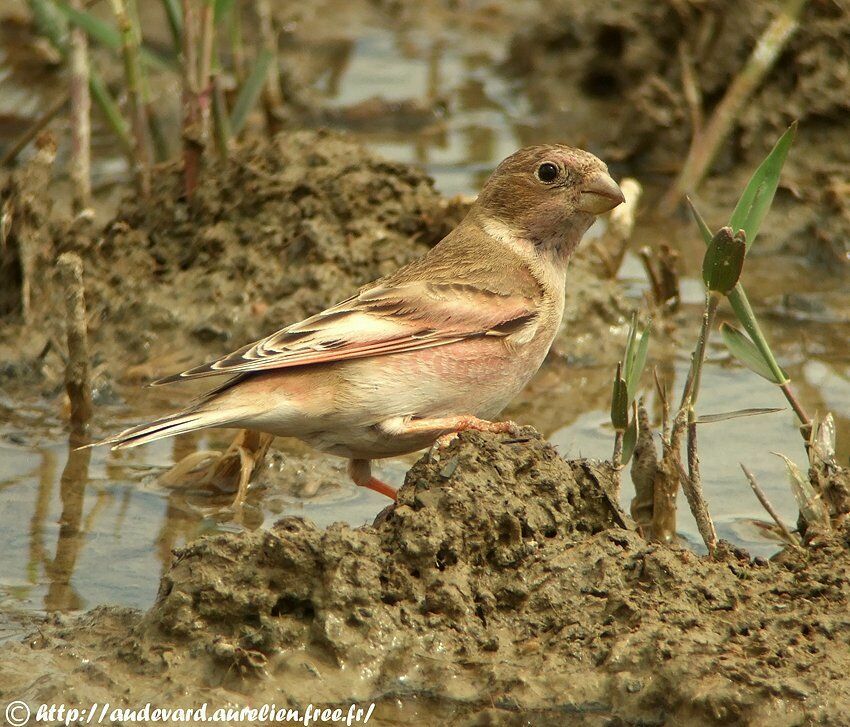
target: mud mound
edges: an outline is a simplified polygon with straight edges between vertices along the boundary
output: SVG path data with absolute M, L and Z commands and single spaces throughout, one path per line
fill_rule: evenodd
M 318 311 L 355 290 L 359 286 L 419 256 L 442 237 L 452 223 L 428 176 L 411 166 L 384 161 L 340 135 L 323 132 L 298 132 L 279 135 L 273 142 L 258 141 L 239 150 L 228 160 L 215 162 L 201 174 L 201 185 L 190 204 L 183 197 L 179 169 L 170 168 L 157 175 L 151 201 L 129 200 L 90 252 L 92 288 L 102 317 L 114 325 L 130 324 L 133 336 L 153 336 L 170 329 L 188 329 L 199 342 L 226 341 L 235 336 L 241 342 Z M 139 318 L 150 325 L 139 327 Z
M 556 550 L 586 535 L 614 525 L 623 517 L 600 483 L 611 486 L 610 471 L 585 462 L 567 463 L 531 429 L 528 438 L 505 444 L 471 433 L 439 463 L 422 459 L 409 473 L 396 505 L 376 527 L 355 529 L 340 523 L 324 531 L 297 517 L 283 518 L 270 532 L 202 539 L 178 553 L 174 568 L 163 579 L 158 601 L 146 618 L 146 638 L 183 638 L 202 643 L 204 650 L 229 662 L 235 654 L 253 652 L 259 664 L 281 650 L 312 648 L 334 662 L 369 670 L 373 674 L 413 671 L 438 640 L 447 654 L 498 652 L 502 628 L 511 631 L 510 620 L 527 606 L 533 594 L 518 572 L 541 564 Z
M 173 706 L 233 699 L 234 691 L 250 695 L 251 703 L 380 701 L 375 717 L 392 719 L 401 704 L 415 704 L 417 715 L 463 724 L 512 723 L 521 717 L 535 725 L 686 724 L 748 725 L 843 724 L 850 704 L 850 530 L 805 551 L 783 553 L 768 563 L 727 548 L 714 562 L 688 551 L 647 544 L 623 525 L 623 516 L 609 501 L 613 473 L 605 466 L 586 461 L 565 462 L 530 430 L 518 439 L 466 433 L 435 462 L 424 458 L 410 471 L 397 506 L 371 527 L 353 529 L 340 523 L 322 531 L 298 517 L 281 520 L 271 531 L 220 535 L 199 540 L 176 552 L 154 607 L 144 617 L 123 609 L 102 609 L 44 626 L 28 641 L 0 651 L 1 692 L 49 702 L 73 687 L 79 700 L 115 699 L 117 683 L 127 703 L 166 700 Z

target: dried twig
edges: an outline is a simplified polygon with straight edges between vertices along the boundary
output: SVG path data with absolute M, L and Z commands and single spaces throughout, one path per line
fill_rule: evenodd
M 65 379 L 66 389 L 70 400 L 72 433 L 77 436 L 84 436 L 92 413 L 92 398 L 90 365 L 89 361 L 82 261 L 76 253 L 66 252 L 61 255 L 57 262 L 57 270 L 64 294 L 65 305 L 68 354 Z
M 7 149 L 0 160 L 0 166 L 6 166 L 12 163 L 24 148 L 37 137 L 40 132 L 54 119 L 55 119 L 68 103 L 70 96 L 70 91 L 62 93 L 29 128 L 20 135 Z
M 742 470 L 756 497 L 782 532 L 789 544 L 796 548 L 800 549 L 799 541 L 781 519 L 778 513 L 775 509 L 758 483 L 754 475 L 743 463 L 739 463 Z
M 603 265 L 608 278 L 616 277 L 633 232 L 636 212 L 642 193 L 642 188 L 639 182 L 631 178 L 625 178 L 620 184 L 626 201 L 614 209 L 611 213 L 608 220 L 608 227 L 604 236 L 594 243 L 594 249 Z
M 771 68 L 787 42 L 797 28 L 799 17 L 806 4 L 806 0 L 786 0 L 779 13 L 765 30 L 756 43 L 746 64 L 730 84 L 701 133 L 695 134 L 686 159 L 676 180 L 659 204 L 660 214 L 669 214 L 677 206 L 683 195 L 692 192 L 702 181 L 741 109 Z

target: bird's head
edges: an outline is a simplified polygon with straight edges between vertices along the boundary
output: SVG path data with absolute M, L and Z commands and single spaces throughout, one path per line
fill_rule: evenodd
M 580 149 L 562 145 L 540 145 L 521 149 L 507 158 L 496 168 L 479 195 L 476 203 L 479 220 L 492 234 L 521 237 L 544 249 L 552 249 L 570 255 L 597 215 L 607 212 L 625 201 L 622 192 L 609 174 L 606 165 L 594 155 Z

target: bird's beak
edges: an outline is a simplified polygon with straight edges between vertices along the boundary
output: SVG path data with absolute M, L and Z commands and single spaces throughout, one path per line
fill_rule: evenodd
M 625 201 L 622 191 L 613 179 L 606 173 L 601 171 L 588 178 L 582 186 L 578 207 L 580 211 L 596 215 L 607 212 Z

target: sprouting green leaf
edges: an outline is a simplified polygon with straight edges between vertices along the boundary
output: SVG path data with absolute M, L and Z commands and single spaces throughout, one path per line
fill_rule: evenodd
M 699 424 L 714 423 L 732 419 L 759 415 L 779 412 L 785 410 L 780 407 L 778 408 L 750 408 L 714 414 L 701 415 L 696 418 L 695 423 Z
M 631 458 L 634 452 L 636 444 L 638 432 L 638 418 L 634 412 L 623 436 L 622 461 L 623 465 L 627 464 Z
M 240 133 L 247 119 L 249 113 L 259 98 L 263 88 L 269 66 L 273 58 L 272 53 L 267 49 L 263 49 L 258 56 L 248 77 L 239 92 L 231 116 L 231 129 L 234 136 Z
M 618 363 L 617 370 L 613 386 L 611 410 L 611 420 L 615 429 L 619 431 L 624 431 L 628 425 L 628 416 L 629 402 L 626 383 L 622 376 L 622 363 Z
M 778 185 L 781 172 L 796 132 L 797 122 L 795 121 L 780 138 L 768 155 L 752 175 L 731 216 L 730 225 L 734 230 L 743 229 L 745 233 L 748 251 L 758 234 L 761 224 L 771 205 Z
M 769 381 L 780 385 L 787 382 L 787 374 L 784 381 L 778 380 L 758 349 L 752 341 L 743 332 L 724 322 L 719 329 L 727 347 L 732 355 L 748 368 Z
M 650 337 L 651 321 L 641 335 L 638 345 L 632 349 L 634 349 L 633 353 L 626 370 L 627 394 L 629 402 L 634 401 L 637 391 L 638 385 L 646 364 Z
M 780 385 L 788 382 L 789 378 L 779 365 L 774 356 L 761 330 L 742 284 L 740 282 L 727 295 L 728 300 L 735 313 L 738 320 L 743 326 L 759 353 L 763 362 L 773 373 L 769 380 L 779 382 Z
M 713 236 L 710 229 L 690 198 L 686 196 L 687 203 L 703 238 L 705 244 L 710 245 Z
M 746 251 L 746 247 L 743 230 L 733 235 L 732 227 L 722 227 L 712 238 L 709 244 L 704 257 L 702 271 L 704 282 L 708 290 L 726 294 L 736 286 L 742 272 Z

